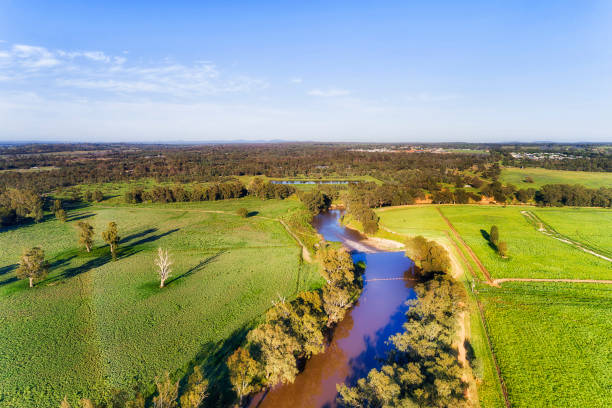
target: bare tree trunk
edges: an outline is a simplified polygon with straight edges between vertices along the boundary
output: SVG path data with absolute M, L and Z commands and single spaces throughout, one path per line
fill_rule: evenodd
M 170 266 L 172 263 L 169 257 L 167 250 L 163 251 L 161 247 L 158 250 L 158 256 L 154 263 L 158 267 L 158 271 L 160 279 L 160 288 L 164 287 L 165 282 L 170 275 L 171 269 L 170 271 Z
M 86 245 L 86 249 L 88 253 L 90 252 L 91 248 L 89 245 Z
M 33 286 L 33 279 L 31 276 L 29 279 L 29 287 L 32 288 Z

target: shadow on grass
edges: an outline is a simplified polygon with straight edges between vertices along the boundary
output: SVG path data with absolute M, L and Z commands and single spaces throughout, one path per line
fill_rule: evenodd
M 190 276 L 195 273 L 203 269 L 207 265 L 211 263 L 216 261 L 221 255 L 228 251 L 222 250 L 215 254 L 201 261 L 196 265 L 191 268 L 185 272 L 175 277 L 168 280 L 165 285 L 168 286 L 175 282 Z
M 251 217 L 256 216 L 260 213 L 257 211 L 251 211 L 247 213 L 247 217 Z
M 125 237 L 120 240 L 120 244 L 122 244 L 130 241 L 134 239 L 140 238 L 146 235 L 151 234 L 157 231 L 159 229 L 155 228 L 151 228 L 135 233 L 134 233 Z
M 153 242 L 171 234 L 180 230 L 180 229 L 176 228 L 171 230 L 170 230 L 160 234 L 147 236 L 135 242 L 131 243 L 128 247 L 134 247 L 148 243 Z M 153 230 L 148 233 L 157 231 L 157 229 L 151 229 L 149 230 Z M 143 236 L 147 234 L 143 234 L 139 236 Z M 129 238 L 131 239 L 129 240 L 133 239 L 135 238 Z
M 90 256 L 96 256 L 79 266 L 68 268 L 58 274 L 43 281 L 45 284 L 53 283 L 65 279 L 71 278 L 94 269 L 101 267 L 113 260 L 109 249 L 105 251 L 108 246 L 104 246 L 93 249 L 92 252 L 86 255 Z M 145 237 L 129 245 L 119 246 L 117 249 L 117 260 L 124 259 L 143 251 L 142 245 L 152 242 L 178 231 L 180 229 L 173 229 L 161 234 L 146 236 L 146 235 L 156 231 L 158 229 L 150 229 L 131 235 L 120 242 L 124 242 L 145 236 Z M 57 260 L 50 264 L 51 271 L 66 264 L 77 256 L 75 254 L 70 256 Z
M 180 392 L 183 392 L 187 383 L 189 375 L 192 373 L 195 366 L 200 366 L 204 376 L 209 382 L 208 394 L 209 395 L 205 401 L 205 406 L 226 407 L 232 406 L 236 399 L 236 395 L 232 387 L 229 377 L 229 370 L 226 363 L 227 359 L 244 341 L 249 331 L 254 326 L 253 323 L 247 323 L 233 332 L 232 334 L 225 339 L 217 342 L 209 342 L 204 344 L 194 359 L 187 368 L 186 374 L 180 381 Z
M 65 200 L 67 201 L 63 201 L 62 205 L 65 210 L 76 210 L 88 207 L 90 207 L 90 203 L 81 201 L 77 201 Z
M 0 269 L 0 276 L 10 273 L 17 269 L 18 265 L 19 264 L 11 264 L 13 265 L 8 265 L 1 268 Z M 0 282 L 0 287 L 14 282 L 18 280 L 17 276 L 12 276 Z
M 84 213 L 71 214 L 71 217 L 66 220 L 70 222 L 74 221 L 77 221 L 93 217 L 95 214 L 91 212 L 82 212 Z
M 482 236 L 487 242 L 490 248 L 492 248 L 496 253 L 498 250 L 498 248 L 491 240 L 490 234 L 486 231 L 482 229 L 480 231 Z
M 55 219 L 55 214 L 45 214 L 42 219 L 38 222 L 31 218 L 27 218 L 22 220 L 18 223 L 13 225 L 4 226 L 0 227 L 0 233 L 9 231 L 13 231 L 24 227 L 31 226 L 37 224 L 43 223 L 47 221 Z
M 11 264 L 13 265 L 8 265 L 0 268 L 0 276 L 6 274 L 15 270 L 18 266 L 18 264 Z

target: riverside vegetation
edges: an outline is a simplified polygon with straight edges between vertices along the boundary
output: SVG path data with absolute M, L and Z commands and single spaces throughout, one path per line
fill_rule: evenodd
M 458 314 L 465 305 L 465 288 L 449 276 L 451 266 L 449 257 L 444 248 L 435 242 L 418 236 L 406 242 L 407 253 L 416 263 L 420 270 L 422 282 L 415 287 L 417 298 L 408 302 L 411 307 L 406 315 L 407 321 L 404 325 L 404 331 L 390 337 L 388 341 L 394 345 L 380 370 L 374 369 L 369 372 L 366 378 L 359 379 L 353 388 L 342 384 L 338 388 L 342 405 L 349 407 L 394 407 L 417 406 L 452 407 L 469 406 L 465 396 L 467 385 L 462 378 L 464 368 L 458 360 L 456 348 L 454 344 L 457 330 Z
M 463 303 L 460 286 L 446 274 L 434 274 L 416 287 L 419 297 L 408 313 L 405 331 L 389 339 L 395 349 L 386 360 L 385 369 L 340 390 L 346 404 L 413 403 L 444 406 L 464 404 L 465 383 L 457 378 L 457 363 L 447 336 L 454 327 L 453 317 L 469 308 L 476 359 L 472 361 L 481 404 L 495 406 L 504 401 L 494 368 L 497 361 L 509 403 L 515 406 L 607 406 L 611 400 L 607 359 L 610 300 L 608 286 L 545 282 L 503 282 L 500 287 L 491 286 L 495 280 L 516 278 L 611 279 L 609 262 L 554 238 L 561 235 L 609 258 L 611 214 L 608 208 L 573 208 L 569 206 L 611 207 L 612 193 L 608 180 L 612 159 L 609 149 L 587 146 L 559 146 L 572 160 L 514 158 L 512 150 L 556 151 L 556 146 L 449 145 L 447 154 L 376 152 L 379 145 L 308 144 L 221 146 L 33 145 L 0 147 L 0 307 L 3 311 L 0 329 L 0 405 L 20 407 L 93 406 L 225 406 L 246 401 L 248 395 L 292 379 L 309 356 L 317 353 L 359 291 L 359 270 L 352 270 L 345 280 L 330 279 L 324 269 L 326 252 L 339 259 L 347 256 L 320 243 L 310 224 L 313 215 L 335 204 L 347 207 L 346 223 L 372 235 L 406 242 L 407 237 L 425 236 L 408 242 L 409 255 L 424 269 L 437 262 L 444 250 L 430 241 L 442 243 L 472 276 L 462 278 L 470 294 Z M 430 360 L 433 345 L 413 338 L 439 320 L 442 334 Z M 345 184 L 291 185 L 270 183 L 274 180 L 351 180 Z M 555 236 L 544 235 L 522 211 L 533 213 Z M 161 248 L 166 270 L 153 264 Z M 375 387 L 382 380 L 389 392 L 382 396 Z M 452 204 L 390 208 L 418 203 Z M 274 345 L 283 345 L 285 353 L 273 353 Z M 492 202 L 511 205 L 456 205 Z M 449 371 L 443 380 L 435 367 Z M 439 292 L 449 296 L 431 303 Z M 45 171 L 28 171 L 33 165 Z

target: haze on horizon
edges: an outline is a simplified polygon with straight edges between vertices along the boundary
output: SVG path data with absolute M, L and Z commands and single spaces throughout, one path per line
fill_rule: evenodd
M 282 140 L 390 142 L 411 141 L 455 141 L 478 142 L 506 141 L 611 142 L 612 136 L 612 2 L 604 0 L 579 1 L 452 2 L 311 2 L 291 5 L 268 2 L 195 2 L 169 3 L 101 1 L 78 2 L 10 1 L 0 1 L 0 141 L 175 142 L 203 142 L 209 140 Z

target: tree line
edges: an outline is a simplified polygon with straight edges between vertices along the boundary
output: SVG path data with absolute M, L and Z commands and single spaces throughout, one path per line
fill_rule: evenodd
M 185 189 L 185 187 L 179 184 L 171 187 L 167 186 L 157 186 L 150 190 L 146 190 L 139 188 L 132 189 L 124 194 L 124 201 L 128 203 L 157 202 L 155 203 L 214 201 L 228 199 L 239 198 L 250 195 L 263 199 L 285 199 L 295 192 L 295 188 L 291 186 L 271 183 L 262 181 L 260 178 L 254 178 L 247 187 L 238 180 L 233 180 L 205 185 L 196 184 L 190 189 Z
M 227 363 L 230 373 L 230 379 L 237 397 L 237 401 L 240 406 L 246 397 L 265 388 L 271 388 L 278 384 L 293 383 L 299 371 L 300 363 L 314 355 L 324 351 L 327 338 L 331 335 L 332 327 L 341 320 L 357 298 L 361 290 L 361 268 L 355 266 L 349 253 L 344 249 L 327 248 L 322 254 L 323 274 L 327 283 L 319 290 L 300 293 L 293 302 L 280 298 L 266 314 L 264 322 L 248 333 L 246 343 L 240 347 L 228 358 Z

